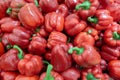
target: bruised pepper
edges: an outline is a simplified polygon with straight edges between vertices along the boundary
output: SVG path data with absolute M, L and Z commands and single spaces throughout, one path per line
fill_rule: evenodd
M 101 59 L 101 57 L 94 47 L 90 45 L 86 44 L 82 44 L 82 46 L 78 47 L 74 47 L 69 49 L 68 52 L 70 54 L 72 54 L 72 58 L 73 58 L 75 62 L 81 66 L 86 67 L 86 68 L 94 66 L 100 63 Z
M 98 30 L 104 30 L 108 28 L 109 24 L 111 24 L 113 21 L 113 17 L 111 16 L 109 11 L 104 9 L 100 9 L 102 10 L 97 10 L 95 13 L 95 15 L 91 17 L 90 15 L 87 19 L 90 23 L 92 23 L 94 27 Z
M 99 6 L 100 5 L 98 0 L 80 0 L 78 4 L 77 4 L 75 8 L 78 12 L 78 14 L 83 20 L 87 20 L 87 17 L 92 16 L 96 13 L 96 11 Z

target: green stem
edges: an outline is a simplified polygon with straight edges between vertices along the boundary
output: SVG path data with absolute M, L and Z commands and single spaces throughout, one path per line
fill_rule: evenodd
M 98 80 L 92 75 L 94 74 L 88 73 L 86 77 L 87 79 L 88 80 Z
M 89 0 L 86 0 L 81 4 L 76 5 L 75 9 L 78 10 L 81 8 L 84 10 L 86 10 L 90 9 L 91 4 Z
M 98 18 L 96 17 L 88 17 L 87 21 L 88 19 L 88 21 L 93 23 L 96 24 L 98 23 Z
M 6 13 L 10 15 L 11 14 L 12 8 L 9 7 L 6 12 Z
M 91 34 L 92 32 L 91 28 L 90 30 L 87 31 L 88 34 Z
M 19 59 L 23 59 L 23 52 L 21 48 L 19 46 L 15 45 L 12 47 L 16 49 L 19 51 L 18 56 Z
M 34 0 L 35 5 L 38 7 L 39 5 L 37 0 Z
M 120 34 L 117 34 L 119 33 L 115 31 L 114 33 L 113 31 L 113 38 L 116 40 L 120 40 Z
M 74 47 L 72 49 L 71 47 L 68 51 L 69 54 L 72 54 L 74 50 L 75 52 L 76 50 L 76 54 L 78 54 L 78 55 L 83 53 L 84 52 L 84 48 L 80 47 L 82 48 Z
M 8 44 L 6 47 L 7 51 L 8 50 L 12 48 L 12 45 Z

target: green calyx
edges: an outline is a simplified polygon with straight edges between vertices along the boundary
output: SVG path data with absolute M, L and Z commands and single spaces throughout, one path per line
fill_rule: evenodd
M 6 13 L 10 15 L 12 11 L 12 8 L 9 7 L 6 12 Z
M 86 77 L 87 80 L 99 80 L 97 79 L 92 75 L 94 74 L 88 73 Z
M 38 7 L 39 5 L 37 0 L 34 0 L 35 5 Z
M 113 38 L 116 40 L 120 40 L 120 34 L 119 33 L 115 31 L 114 33 L 113 31 Z
M 76 54 L 78 54 L 78 55 L 83 53 L 84 52 L 84 48 L 80 47 L 82 48 L 74 47 L 72 49 L 71 47 L 68 51 L 69 54 L 72 54 L 74 50 L 75 52 L 76 50 Z
M 88 17 L 87 20 L 92 23 L 97 24 L 98 22 L 98 18 L 96 17 Z
M 19 51 L 18 56 L 19 59 L 23 59 L 23 52 L 21 48 L 19 46 L 15 45 L 12 47 L 16 49 Z
M 7 50 L 11 49 L 13 46 L 9 44 L 6 46 L 6 48 Z
M 86 0 L 81 4 L 76 5 L 75 9 L 78 10 L 81 8 L 84 10 L 86 10 L 90 9 L 91 4 L 89 0 Z

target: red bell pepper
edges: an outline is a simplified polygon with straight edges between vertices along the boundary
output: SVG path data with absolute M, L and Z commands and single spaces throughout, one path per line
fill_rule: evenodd
M 86 67 L 86 68 L 94 66 L 100 63 L 101 61 L 101 57 L 97 50 L 92 46 L 87 44 L 82 44 L 81 46 L 77 47 L 70 48 L 68 51 L 69 54 L 72 54 L 72 58 L 73 58 L 75 62 L 81 66 Z
M 79 19 L 79 17 L 75 14 L 72 14 L 68 15 L 65 19 L 65 32 L 70 36 L 74 36 L 81 32 L 82 31 L 87 27 L 87 25 L 85 21 Z
M 37 75 L 31 76 L 19 75 L 14 79 L 17 80 L 39 80 L 39 76 Z
M 51 64 L 53 65 L 53 69 L 58 72 L 62 72 L 67 69 L 71 67 L 72 62 L 71 57 L 72 56 L 68 54 L 68 52 L 69 46 L 65 44 L 59 44 L 55 46 L 54 46 L 51 53 Z
M 88 20 L 86 19 L 90 16 L 93 16 L 96 12 L 96 11 L 99 6 L 99 1 L 97 0 L 79 0 L 79 2 L 76 6 L 75 9 L 78 10 L 78 15 L 84 20 Z
M 120 25 L 116 23 L 112 23 L 109 29 L 105 30 L 103 38 L 105 43 L 110 46 L 113 47 L 115 47 L 120 46 Z
M 22 75 L 31 76 L 38 74 L 39 74 L 43 67 L 42 59 L 43 58 L 37 55 L 27 54 L 26 54 L 23 59 L 20 60 L 18 64 L 18 69 L 19 71 Z
M 41 55 L 45 53 L 46 52 L 47 42 L 43 37 L 39 36 L 33 36 L 32 38 L 32 42 L 31 40 L 30 43 L 28 47 L 29 54 L 30 53 L 38 55 Z
M 47 46 L 48 48 L 52 49 L 55 45 L 65 43 L 67 42 L 67 36 L 64 34 L 60 32 L 54 31 L 52 31 L 49 36 Z
M 15 45 L 12 47 L 15 49 L 11 49 L 0 57 L 0 69 L 4 71 L 14 71 L 18 70 L 17 65 L 18 67 L 18 61 L 19 63 L 20 59 L 22 59 L 24 54 L 23 55 L 23 51 L 20 49 L 21 48 Z
M 17 78 L 18 73 L 16 72 L 11 72 L 13 71 L 9 72 L 2 71 L 0 74 L 0 80 L 15 80 L 16 76 Z
M 60 6 L 59 4 L 58 10 L 57 8 L 56 13 L 61 13 L 65 18 L 67 16 L 69 11 L 68 10 L 67 6 L 65 4 L 61 4 Z
M 81 75 L 79 70 L 75 68 L 70 68 L 66 70 L 61 73 L 61 74 L 65 80 L 76 80 L 80 79 L 80 75 Z
M 50 32 L 55 31 L 62 31 L 64 26 L 64 18 L 61 14 L 53 12 L 46 14 L 45 17 L 45 27 L 46 31 Z
M 58 1 L 56 0 L 40 0 L 39 2 L 39 6 L 40 6 L 43 12 L 48 13 L 54 11 L 58 8 Z
M 1 28 L 2 32 L 4 32 L 8 33 L 12 32 L 12 31 L 15 27 L 20 26 L 20 22 L 17 20 L 15 20 L 9 17 L 4 17 L 6 18 L 2 18 L 0 21 Z
M 119 47 L 112 47 L 105 45 L 102 46 L 102 51 L 100 53 L 102 58 L 107 61 L 109 62 L 109 61 L 117 59 L 120 57 L 120 52 L 118 48 Z
M 12 34 L 11 32 L 8 36 L 8 41 L 11 45 L 15 45 L 15 44 L 21 47 L 22 48 L 27 48 L 29 44 L 29 40 L 31 35 L 31 32 L 24 28 L 25 27 L 19 26 L 17 27 L 15 27 L 12 32 Z
M 4 46 L 2 42 L 0 42 L 0 56 L 4 54 L 5 52 Z
M 74 45 L 79 47 L 79 45 L 80 47 L 83 43 L 88 44 L 93 46 L 95 44 L 95 40 L 93 36 L 86 32 L 80 32 L 76 37 L 75 35 L 74 41 Z
M 104 30 L 108 28 L 109 24 L 111 24 L 113 21 L 113 17 L 111 16 L 109 11 L 104 9 L 100 9 L 99 11 L 98 9 L 93 17 L 90 16 L 90 18 L 89 16 L 87 20 L 92 23 L 93 23 L 93 26 L 98 30 Z
M 108 71 L 110 75 L 110 76 L 114 78 L 114 80 L 119 80 L 120 78 L 120 68 L 119 70 L 120 66 L 120 60 L 113 60 L 109 62 L 108 65 Z
M 44 18 L 42 14 L 39 10 L 35 5 L 36 4 L 30 3 L 27 4 L 21 8 L 18 14 L 18 17 L 20 21 L 26 28 L 31 29 L 37 29 L 35 28 L 43 24 L 44 20 Z M 26 17 L 25 15 L 26 13 Z
M 38 8 L 39 5 L 38 0 L 24 0 L 29 3 L 34 3 Z

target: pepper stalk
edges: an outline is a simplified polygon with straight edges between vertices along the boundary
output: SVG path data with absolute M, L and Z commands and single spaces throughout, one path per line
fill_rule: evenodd
M 75 52 L 76 50 L 76 54 L 78 54 L 78 55 L 83 53 L 84 52 L 84 48 L 82 47 L 80 48 L 76 47 L 72 47 L 74 48 L 70 48 L 68 51 L 69 54 L 72 54 L 74 50 Z
M 120 40 L 120 34 L 119 33 L 115 31 L 114 33 L 113 31 L 113 38 L 116 40 Z

